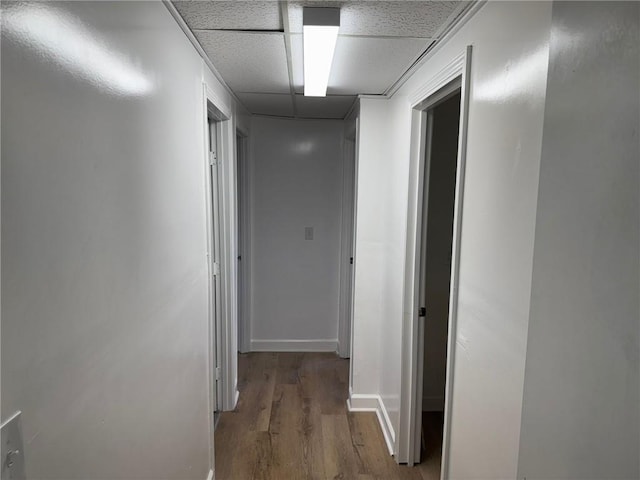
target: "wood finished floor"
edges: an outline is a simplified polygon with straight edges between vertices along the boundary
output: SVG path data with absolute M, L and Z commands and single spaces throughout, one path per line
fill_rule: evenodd
M 215 435 L 215 464 L 217 480 L 306 480 L 349 479 L 364 480 L 436 480 L 439 476 L 439 454 L 416 467 L 398 466 L 388 452 L 375 413 L 350 413 L 346 410 L 349 362 L 329 353 L 251 353 L 239 355 L 238 370 L 240 396 L 236 411 L 222 413 Z

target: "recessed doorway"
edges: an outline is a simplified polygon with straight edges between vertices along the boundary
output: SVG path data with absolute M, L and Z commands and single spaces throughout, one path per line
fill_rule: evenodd
M 422 234 L 419 277 L 419 332 L 423 347 L 419 353 L 418 364 L 422 374 L 418 377 L 419 403 L 421 414 L 417 416 L 416 432 L 420 432 L 420 441 L 414 444 L 416 460 L 421 463 L 421 468 L 433 473 L 433 478 L 440 478 L 445 404 L 445 392 L 447 373 L 447 352 L 449 332 L 449 306 L 451 279 L 453 232 L 461 98 L 460 87 L 455 84 L 452 92 L 446 94 L 426 110 L 425 155 L 424 185 L 422 203 Z
M 469 76 L 472 50 L 469 46 L 440 71 L 434 73 L 416 92 L 412 98 L 411 153 L 404 291 L 403 348 L 400 425 L 396 441 L 397 462 L 412 465 L 422 462 L 421 469 L 429 467 L 427 478 L 447 478 L 449 437 L 452 414 L 451 402 L 456 345 L 456 324 L 458 300 L 459 268 L 469 92 Z

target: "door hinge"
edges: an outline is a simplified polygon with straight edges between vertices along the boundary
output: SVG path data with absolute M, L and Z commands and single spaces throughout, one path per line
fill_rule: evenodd
M 215 152 L 209 152 L 209 162 L 212 166 L 217 164 L 217 156 Z
M 353 265 L 354 261 L 353 257 L 350 257 L 350 264 Z
M 221 369 L 220 367 L 216 367 L 215 370 L 215 380 L 218 381 L 220 380 L 221 373 Z
M 418 316 L 421 317 L 426 317 L 426 307 L 420 307 L 418 312 Z
M 219 263 L 215 262 L 213 264 L 213 276 L 218 276 L 220 273 L 220 267 Z

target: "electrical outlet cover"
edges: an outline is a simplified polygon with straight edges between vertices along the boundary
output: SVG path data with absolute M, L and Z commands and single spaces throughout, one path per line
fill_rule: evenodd
M 314 231 L 313 227 L 305 227 L 305 240 L 313 240 L 314 238 Z

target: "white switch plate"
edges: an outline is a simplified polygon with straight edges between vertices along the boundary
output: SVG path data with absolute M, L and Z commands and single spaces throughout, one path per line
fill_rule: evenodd
M 313 240 L 314 238 L 314 231 L 313 227 L 305 227 L 305 240 Z
M 1 438 L 1 445 L 0 462 L 2 462 L 0 479 L 4 480 L 26 480 L 25 470 L 24 453 L 21 422 L 21 412 L 18 411 L 0 426 Z

